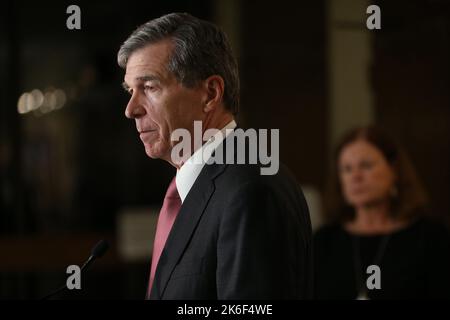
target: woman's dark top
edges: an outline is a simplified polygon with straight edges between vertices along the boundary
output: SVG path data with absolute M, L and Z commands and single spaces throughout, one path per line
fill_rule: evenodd
M 366 287 L 366 281 L 374 272 L 366 273 L 367 267 L 373 264 L 378 264 L 380 268 L 380 279 L 381 289 L 367 290 L 368 299 L 397 299 L 420 298 L 450 298 L 450 234 L 446 227 L 421 219 L 400 230 L 396 231 L 387 236 L 383 235 L 365 236 L 355 235 L 348 232 L 339 224 L 330 225 L 323 227 L 316 232 L 314 236 L 315 280 L 315 297 L 319 299 L 356 299 L 358 292 L 358 282 Z M 363 281 L 358 281 L 358 276 L 362 277 Z M 370 283 L 374 283 L 371 277 Z M 359 272 L 354 271 L 359 268 Z

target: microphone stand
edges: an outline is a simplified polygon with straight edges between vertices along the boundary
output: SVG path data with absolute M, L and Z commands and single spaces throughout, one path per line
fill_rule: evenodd
M 80 270 L 80 274 L 82 274 L 83 270 L 87 270 L 92 263 L 97 259 L 95 258 L 101 257 L 106 252 L 109 247 L 109 245 L 106 241 L 102 240 L 101 240 L 92 250 L 91 254 L 88 259 L 83 265 Z M 64 285 L 49 294 L 48 294 L 41 299 L 42 300 L 47 300 L 63 291 L 67 290 L 67 286 L 65 283 Z

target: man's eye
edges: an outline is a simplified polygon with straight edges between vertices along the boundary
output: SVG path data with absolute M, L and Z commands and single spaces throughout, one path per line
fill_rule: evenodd
M 155 86 L 148 85 L 144 86 L 145 91 L 146 90 L 153 91 L 157 88 Z

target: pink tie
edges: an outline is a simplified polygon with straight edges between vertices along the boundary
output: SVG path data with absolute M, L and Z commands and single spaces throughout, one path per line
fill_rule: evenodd
M 147 295 L 147 298 L 149 298 L 154 278 L 157 265 L 164 247 L 170 231 L 172 227 L 176 217 L 180 209 L 182 203 L 177 190 L 176 183 L 176 178 L 174 177 L 169 186 L 164 199 L 163 205 L 159 214 L 154 242 L 149 283 Z

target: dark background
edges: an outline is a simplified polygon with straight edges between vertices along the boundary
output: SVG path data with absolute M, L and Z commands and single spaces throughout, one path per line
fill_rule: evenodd
M 166 13 L 186 11 L 198 17 L 219 23 L 230 36 L 239 61 L 241 78 L 241 111 L 238 122 L 244 127 L 280 129 L 280 159 L 288 165 L 302 185 L 310 187 L 322 196 L 326 186 L 331 152 L 338 137 L 333 125 L 337 121 L 331 112 L 335 97 L 332 89 L 333 55 L 332 28 L 371 35 L 370 50 L 371 58 L 366 71 L 372 99 L 371 121 L 396 137 L 407 149 L 430 196 L 430 213 L 445 223 L 449 222 L 450 104 L 450 4 L 445 0 L 373 1 L 366 4 L 379 4 L 382 14 L 382 30 L 368 31 L 365 26 L 366 12 L 361 10 L 361 22 L 330 21 L 330 8 L 334 5 L 344 12 L 349 1 L 196 1 L 129 1 L 34 1 L 5 1 L 0 8 L 0 164 L 1 188 L 0 217 L 0 299 L 34 299 L 44 295 L 65 281 L 65 267 L 70 264 L 81 264 L 96 241 L 104 237 L 111 241 L 112 249 L 83 280 L 83 291 L 61 297 L 102 299 L 111 298 L 141 299 L 144 295 L 148 274 L 148 259 L 131 263 L 121 259 L 117 251 L 117 213 L 124 207 L 160 205 L 166 188 L 175 170 L 162 161 L 148 159 L 137 135 L 134 123 L 123 116 L 128 96 L 121 89 L 123 70 L 116 65 L 116 54 L 121 44 L 138 25 Z M 37 89 L 44 91 L 53 88 L 63 89 L 67 97 L 64 108 L 43 114 L 38 112 L 18 113 L 18 100 L 22 93 Z M 81 7 L 81 30 L 68 30 L 66 9 L 71 3 Z M 351 74 L 356 66 L 349 64 L 342 67 Z M 358 110 L 361 106 L 356 103 L 348 107 Z M 345 89 L 352 95 L 352 87 Z

